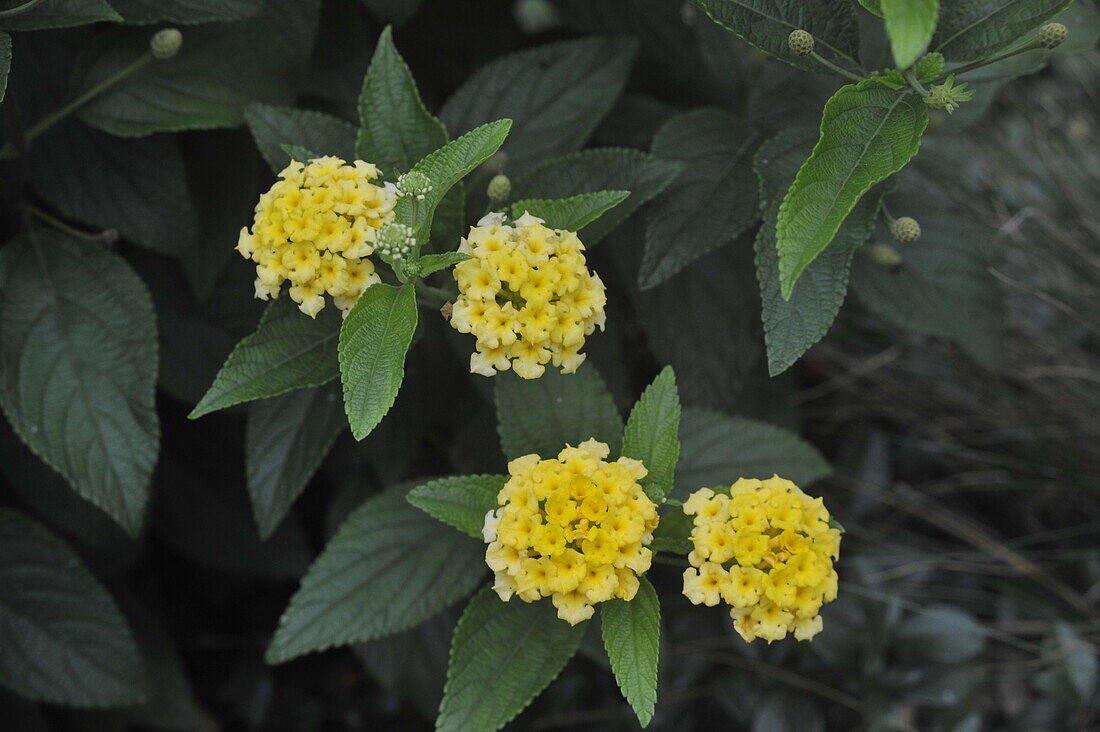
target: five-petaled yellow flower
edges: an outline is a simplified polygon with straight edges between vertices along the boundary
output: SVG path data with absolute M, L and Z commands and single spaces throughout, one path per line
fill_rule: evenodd
M 730 488 L 728 496 L 705 488 L 695 492 L 683 505 L 684 513 L 695 516 L 691 539 L 695 549 L 687 556 L 692 567 L 685 570 L 683 592 L 693 604 L 717 605 L 721 600 L 730 605 L 736 629 L 746 643 L 760 637 L 770 642 L 784 638 L 789 631 L 799 640 L 808 640 L 822 630 L 821 605 L 836 599 L 838 579 L 832 563 L 839 557 L 840 531 L 830 526 L 830 517 L 820 498 L 812 499 L 790 481 L 775 476 L 767 481 L 740 479 Z
M 624 457 L 608 463 L 609 446 L 591 439 L 575 447 L 565 447 L 556 458 L 544 459 L 533 453 L 509 462 L 510 478 L 497 497 L 501 507 L 487 514 L 483 533 L 488 545 L 485 560 L 496 576 L 494 589 L 505 602 L 515 594 L 528 603 L 550 596 L 560 618 L 574 625 L 593 616 L 594 604 L 616 598 L 633 599 L 639 587 L 638 577 L 649 569 L 653 553 L 647 548 L 658 520 L 655 504 L 647 497 L 638 481 L 649 473 L 640 461 Z
M 255 294 L 259 299 L 278 297 L 283 282 L 290 281 L 289 294 L 303 312 L 313 317 L 326 305 L 323 296 L 327 292 L 345 315 L 369 286 L 379 281 L 373 263 L 367 258 L 373 251 L 378 229 L 393 219 L 397 195 L 393 185 L 377 186 L 371 182 L 379 176 L 375 165 L 361 161 L 349 164 L 337 157 L 321 157 L 304 164 L 293 160 L 279 175 L 280 180 L 261 196 L 256 208 L 252 229 L 242 228 L 236 249 L 246 258 L 256 262 Z
M 605 325 L 605 287 L 599 277 L 587 269 L 583 245 L 574 232 L 550 229 L 539 219 L 526 213 L 511 225 L 505 225 L 503 214 L 488 214 L 464 238 L 458 250 L 472 257 L 453 268 L 460 292 L 452 310 L 450 324 L 458 331 L 476 335 L 476 350 L 471 357 L 471 372 L 489 376 L 510 368 L 525 379 L 541 377 L 548 362 L 572 374 L 586 358 L 580 351 L 588 335 Z

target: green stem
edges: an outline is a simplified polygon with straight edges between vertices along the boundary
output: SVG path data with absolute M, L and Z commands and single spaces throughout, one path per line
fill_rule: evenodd
M 810 56 L 819 63 L 830 69 L 835 73 L 858 83 L 864 81 L 864 78 L 842 68 L 824 58 L 815 51 L 811 51 Z
M 116 230 L 111 229 L 96 233 L 87 232 L 71 226 L 33 205 L 25 202 L 22 207 L 29 213 L 40 220 L 58 230 L 80 239 L 102 243 L 110 243 L 118 239 L 118 234 Z
M 881 211 L 885 217 L 888 225 L 892 226 L 895 221 L 895 219 L 891 214 L 884 200 L 880 200 L 879 206 Z
M 27 130 L 23 141 L 28 147 L 35 138 L 97 96 L 124 79 L 147 65 L 154 59 L 150 53 L 145 53 L 128 66 L 83 93 L 60 108 L 44 117 Z M 0 160 L 6 160 L 11 159 L 18 155 L 18 149 L 9 141 L 0 151 Z
M 43 1 L 41 0 L 28 0 L 28 1 L 16 7 L 0 11 L 0 18 L 12 17 L 21 14 L 30 10 Z
M 421 303 L 427 307 L 437 309 L 442 307 L 453 299 L 452 294 L 444 289 L 428 285 L 421 280 L 416 280 L 414 287 Z
M 906 70 L 904 75 L 910 86 L 913 89 L 922 96 L 927 97 L 931 95 L 931 92 L 922 85 L 913 68 L 911 68 Z
M 947 76 L 952 74 L 957 75 L 963 74 L 1006 59 L 1024 52 L 1036 49 L 1041 47 L 1037 37 L 1027 41 L 1023 44 L 1013 49 L 1009 49 L 1001 53 L 982 60 L 972 62 L 963 66 L 945 72 L 940 78 L 941 80 Z

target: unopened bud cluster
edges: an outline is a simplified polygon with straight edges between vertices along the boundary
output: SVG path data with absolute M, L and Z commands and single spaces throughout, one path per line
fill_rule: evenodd
M 175 56 L 178 52 L 182 43 L 182 34 L 177 28 L 165 28 L 154 34 L 150 41 L 150 53 L 154 58 L 162 60 L 169 59 Z
M 898 241 L 904 243 L 911 243 L 917 241 L 920 237 L 922 232 L 919 223 L 914 219 L 910 217 L 900 217 L 892 222 L 890 226 L 890 231 L 893 237 Z
M 491 202 L 495 205 L 502 203 L 510 197 L 512 188 L 510 180 L 505 174 L 498 174 L 491 179 L 487 188 L 487 195 Z
M 1039 42 L 1042 47 L 1049 49 L 1054 49 L 1063 43 L 1068 36 L 1068 30 L 1066 26 L 1061 23 L 1049 23 L 1041 27 L 1038 34 Z
M 413 198 L 417 200 L 424 200 L 427 194 L 434 190 L 429 177 L 417 171 L 411 171 L 400 176 L 396 184 L 399 195 L 406 198 Z
M 389 223 L 379 230 L 375 248 L 378 253 L 386 260 L 397 261 L 409 256 L 415 248 L 416 242 L 412 229 L 406 225 L 398 223 Z
M 801 56 L 809 56 L 814 50 L 814 37 L 808 32 L 801 29 L 796 29 L 789 34 L 788 39 L 788 44 L 792 53 Z

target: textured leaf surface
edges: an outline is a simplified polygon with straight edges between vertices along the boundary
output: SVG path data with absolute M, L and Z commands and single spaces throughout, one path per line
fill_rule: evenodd
M 400 198 L 396 208 L 397 220 L 413 227 L 417 239 L 423 241 L 430 230 L 435 209 L 450 189 L 463 177 L 499 149 L 508 135 L 512 124 L 511 120 L 501 119 L 476 128 L 428 155 L 415 164 L 412 169 L 425 175 L 430 179 L 432 187 L 423 200 L 418 201 L 412 198 Z
M 475 538 L 481 539 L 486 514 L 497 507 L 497 496 L 509 476 L 487 475 L 472 475 L 446 478 L 430 482 L 415 488 L 408 494 L 408 501 L 431 516 Z
M 1071 0 L 954 0 L 943 4 L 938 27 L 931 47 L 943 54 L 948 61 L 966 61 L 980 59 L 1005 48 L 1028 32 L 1038 27 L 1071 4 Z
M 0 32 L 0 102 L 2 102 L 6 92 L 12 57 L 12 40 L 10 35 L 6 33 Z
M 557 618 L 553 605 L 545 599 L 535 603 L 525 603 L 516 598 L 506 604 L 490 589 L 484 589 L 473 598 L 459 621 L 453 638 L 447 680 L 436 726 L 440 732 L 492 732 L 501 728 L 527 706 L 559 673 L 576 650 L 584 633 L 585 624 L 573 626 Z
M 77 492 L 110 515 L 131 534 L 136 534 L 143 522 L 151 475 L 158 454 L 159 428 L 153 402 L 158 360 L 153 304 L 143 283 L 122 259 L 91 243 L 77 241 L 62 233 L 31 224 L 19 240 L 5 248 L 8 275 L 0 299 L 0 402 L 12 427 L 29 448 L 69 481 Z
M 376 638 L 410 628 L 469 593 L 485 575 L 484 544 L 458 532 L 441 528 L 435 520 L 406 502 L 405 490 L 397 487 L 366 501 L 346 519 L 302 580 L 302 584 L 281 619 L 266 657 L 269 663 L 281 663 L 306 653 Z
M 469 255 L 459 252 L 445 252 L 438 254 L 429 254 L 421 256 L 417 262 L 421 277 L 426 276 L 442 269 L 448 268 L 469 258 Z
M 50 703 L 93 708 L 117 707 L 141 702 L 144 694 L 142 665 L 131 631 L 110 595 L 62 540 L 40 524 L 15 511 L 0 508 L 0 648 L 0 683 L 25 697 Z
M 628 191 L 600 191 L 559 199 L 527 199 L 514 203 L 512 207 L 513 217 L 519 217 L 526 212 L 543 219 L 548 227 L 576 232 L 597 219 L 603 214 L 621 203 L 630 195 Z
M 679 458 L 680 448 L 678 434 L 681 410 L 675 378 L 672 367 L 666 366 L 650 386 L 645 390 L 629 415 L 624 432 L 623 454 L 642 461 L 650 472 L 641 482 L 648 496 L 659 505 L 671 491 L 676 464 Z
M 649 207 L 644 254 L 639 274 L 639 284 L 644 290 L 660 284 L 695 260 L 722 245 L 731 242 L 757 220 L 757 187 L 752 171 L 751 148 L 741 125 L 733 115 L 717 109 L 700 109 L 677 116 L 665 124 L 654 138 L 652 153 L 664 159 L 680 162 L 684 167 L 673 188 Z
M 682 169 L 681 164 L 661 159 L 641 151 L 622 148 L 596 148 L 573 153 L 539 163 L 513 183 L 515 196 L 526 198 L 553 199 L 606 190 L 630 190 L 630 195 L 625 201 L 579 231 L 585 245 L 591 247 L 642 205 L 662 192 Z
M 846 0 L 816 0 L 812 3 L 801 0 L 691 0 L 713 20 L 757 48 L 796 67 L 817 72 L 830 73 L 826 68 L 811 58 L 793 54 L 788 47 L 788 35 L 795 29 L 807 30 L 815 37 L 815 50 L 827 59 L 849 70 L 859 70 L 859 43 L 858 22 L 851 3 Z
M 574 374 L 564 375 L 550 368 L 538 379 L 524 380 L 509 372 L 496 376 L 496 405 L 502 450 L 509 459 L 535 452 L 545 458 L 556 456 L 567 444 L 574 446 L 592 437 L 609 445 L 612 458 L 619 453 L 622 439 L 623 424 L 613 399 L 595 368 L 585 364 Z
M 325 308 L 314 320 L 303 314 L 289 297 L 282 297 L 271 303 L 265 311 L 255 332 L 241 340 L 230 354 L 208 391 L 189 416 L 193 419 L 242 402 L 276 396 L 296 389 L 324 384 L 339 375 L 336 347 L 341 325 L 340 314 L 333 308 Z
M 263 9 L 263 0 L 111 0 L 111 5 L 123 18 L 126 24 L 148 24 L 162 22 L 167 22 L 186 25 L 237 20 L 258 14 Z
M 334 155 L 348 161 L 355 160 L 355 128 L 347 122 L 323 113 L 264 104 L 251 104 L 244 109 L 245 119 L 261 153 L 274 172 L 279 172 L 290 162 L 290 156 L 282 149 L 283 145 L 293 145 L 310 151 L 315 155 Z
M 829 465 L 813 446 L 785 429 L 751 419 L 730 416 L 711 410 L 699 408 L 685 408 L 681 422 L 681 460 L 676 473 L 677 495 L 683 497 L 701 487 L 728 486 L 740 478 L 770 478 L 774 473 L 793 481 L 801 487 L 832 472 Z
M 23 31 L 72 27 L 102 21 L 118 22 L 123 18 L 104 0 L 44 0 L 27 11 L 14 15 L 0 18 L 0 28 L 16 31 Z
M 761 206 L 764 220 L 755 240 L 757 275 L 761 293 L 762 312 L 770 375 L 775 376 L 785 371 L 828 331 L 846 296 L 852 259 L 857 249 L 865 243 L 872 231 L 880 198 L 870 193 L 864 196 L 845 220 L 833 241 L 802 273 L 799 284 L 788 301 L 783 299 L 780 288 L 775 228 L 782 197 L 793 181 L 800 166 L 810 154 L 817 132 L 809 128 L 793 128 L 784 131 L 761 146 L 754 161 L 761 188 Z
M 252 403 L 248 412 L 245 436 L 245 465 L 248 491 L 261 538 L 267 539 L 283 519 L 327 454 L 335 440 L 346 425 L 339 388 L 334 383 L 323 386 L 303 389 Z
M 124 238 L 163 254 L 180 257 L 194 249 L 198 228 L 183 161 L 175 139 L 168 136 L 154 136 L 137 140 L 122 140 L 74 121 L 63 123 L 45 133 L 31 151 L 30 182 L 37 192 L 69 217 L 96 227 L 116 229 Z
M 926 50 L 935 30 L 939 8 L 939 0 L 881 0 L 881 8 L 895 61 L 899 69 L 905 69 L 911 66 Z
M 653 715 L 657 697 L 657 674 L 659 657 L 660 609 L 657 593 L 647 578 L 641 577 L 637 595 L 629 602 L 619 599 L 601 605 L 600 615 L 603 641 L 617 683 L 636 714 L 642 726 L 647 726 Z
M 378 164 L 389 179 L 395 180 L 397 171 L 407 171 L 425 156 L 446 144 L 448 135 L 441 122 L 428 112 L 421 100 L 411 72 L 393 44 L 391 29 L 387 27 L 382 33 L 364 81 L 358 103 L 361 124 L 356 143 L 356 157 Z
M 551 44 L 507 55 L 480 68 L 447 101 L 441 111 L 441 119 L 450 131 L 467 129 L 506 116 L 514 121 L 512 132 L 503 149 L 508 156 L 507 173 L 517 178 L 534 163 L 581 147 L 598 123 L 610 109 L 625 84 L 636 47 L 631 39 L 594 37 Z
M 861 196 L 872 186 L 904 167 L 917 151 L 928 119 L 927 108 L 916 94 L 900 94 L 871 80 L 843 87 L 827 102 L 822 118 L 820 136 L 811 156 L 799 171 L 780 208 L 777 226 L 777 244 L 782 295 L 789 299 L 796 280 L 805 268 L 829 243 Z
M 379 283 L 369 287 L 349 314 L 340 331 L 339 358 L 345 408 L 354 437 L 361 441 L 379 423 L 393 404 L 404 376 L 404 362 L 417 322 L 417 309 L 414 288 L 410 285 L 396 287 Z

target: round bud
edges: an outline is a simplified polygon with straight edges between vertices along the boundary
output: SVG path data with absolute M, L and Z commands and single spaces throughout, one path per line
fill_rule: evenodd
M 415 240 L 411 227 L 395 222 L 391 222 L 380 229 L 377 236 L 376 249 L 382 257 L 392 260 L 398 260 L 411 252 L 415 244 Z
M 887 244 L 881 243 L 876 243 L 867 247 L 866 252 L 873 262 L 877 265 L 884 268 L 893 269 L 897 268 L 903 263 L 903 259 L 896 249 Z
M 800 56 L 808 56 L 814 51 L 814 37 L 808 32 L 801 29 L 796 29 L 789 34 L 788 43 L 791 52 Z
M 1064 24 L 1054 22 L 1046 24 L 1039 29 L 1038 38 L 1041 46 L 1048 49 L 1054 49 L 1064 42 L 1068 36 L 1068 30 Z
M 154 34 L 150 41 L 150 53 L 154 58 L 163 60 L 173 58 L 178 52 L 182 43 L 182 34 L 177 28 L 165 28 Z
M 893 237 L 898 241 L 904 243 L 911 243 L 917 241 L 921 235 L 921 228 L 918 222 L 914 219 L 910 217 L 900 217 L 893 222 L 890 226 L 890 231 Z
M 398 177 L 397 185 L 398 193 L 403 197 L 414 198 L 417 200 L 423 200 L 427 193 L 431 192 L 433 188 L 429 177 L 422 173 L 417 171 L 410 171 Z
M 509 178 L 503 174 L 498 174 L 491 179 L 487 188 L 487 194 L 491 202 L 495 205 L 502 203 L 508 199 L 511 194 L 511 183 Z

